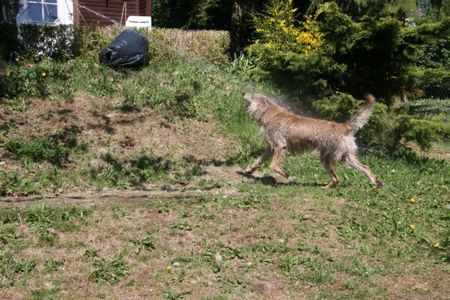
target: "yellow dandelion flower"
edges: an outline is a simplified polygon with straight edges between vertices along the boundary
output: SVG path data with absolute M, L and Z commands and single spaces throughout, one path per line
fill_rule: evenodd
M 409 227 L 411 231 L 414 231 L 416 229 L 416 225 L 414 224 L 410 224 Z
M 44 71 L 45 72 L 41 72 L 41 77 L 46 77 L 47 75 L 48 74 Z
M 440 248 L 441 244 L 440 246 L 440 242 L 435 242 L 433 245 L 434 248 Z
M 416 201 L 417 200 L 413 197 L 409 200 L 411 204 L 412 202 L 414 204 Z

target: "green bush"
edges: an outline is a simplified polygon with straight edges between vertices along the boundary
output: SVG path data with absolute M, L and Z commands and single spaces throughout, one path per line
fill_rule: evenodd
M 418 143 L 422 148 L 426 149 L 431 147 L 433 141 L 440 141 L 442 137 L 450 137 L 450 126 L 442 122 L 438 122 L 431 120 L 424 120 L 415 118 L 411 116 L 406 115 L 402 115 L 398 117 L 393 133 L 394 142 L 398 143 L 403 142 L 414 141 Z
M 45 57 L 50 57 L 55 59 L 64 60 L 70 59 L 77 53 L 74 29 L 72 26 L 64 25 L 53 26 L 49 25 L 21 24 L 19 28 L 19 40 L 22 48 L 21 51 L 26 59 L 39 59 Z
M 380 9 L 376 11 L 367 6 L 363 6 L 358 18 L 343 12 L 334 1 L 319 4 L 316 10 L 299 22 L 292 1 L 270 0 L 265 15 L 255 16 L 255 27 L 259 37 L 248 49 L 249 54 L 253 56 L 258 66 L 252 71 L 254 75 L 269 79 L 279 83 L 288 82 L 288 84 L 281 84 L 294 99 L 301 99 L 302 105 L 311 108 L 324 117 L 339 121 L 346 121 L 360 104 L 355 99 L 361 98 L 364 92 L 372 92 L 377 98 L 377 108 L 369 124 L 360 134 L 364 139 L 364 143 L 382 148 L 401 145 L 400 141 L 414 141 L 424 148 L 430 147 L 433 141 L 437 141 L 448 133 L 448 128 L 438 122 L 422 121 L 407 115 L 403 116 L 395 110 L 399 99 L 407 93 L 414 94 L 420 89 L 441 84 L 450 77 L 450 71 L 441 59 L 436 60 L 437 66 L 429 64 L 431 52 L 446 55 L 445 46 L 448 40 L 450 18 L 434 23 L 427 23 L 413 27 L 406 27 L 401 20 L 404 12 L 401 7 L 380 2 Z

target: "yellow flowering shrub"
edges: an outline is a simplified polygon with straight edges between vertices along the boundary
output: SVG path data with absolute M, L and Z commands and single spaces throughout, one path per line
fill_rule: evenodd
M 255 22 L 256 32 L 261 36 L 255 43 L 256 47 L 262 47 L 271 50 L 286 52 L 307 53 L 316 50 L 320 45 L 323 38 L 318 25 L 315 20 L 318 15 L 306 16 L 304 22 L 298 22 L 296 18 L 296 13 L 297 9 L 293 7 L 292 0 L 283 1 L 279 0 L 271 0 L 264 15 L 259 15 L 255 17 Z M 253 44 L 250 48 L 251 52 L 254 46 Z

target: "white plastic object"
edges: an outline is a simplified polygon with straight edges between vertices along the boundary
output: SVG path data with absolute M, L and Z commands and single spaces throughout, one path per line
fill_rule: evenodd
M 146 28 L 151 29 L 152 25 L 151 17 L 149 16 L 129 16 L 127 19 L 125 26 L 127 27 L 138 28 Z

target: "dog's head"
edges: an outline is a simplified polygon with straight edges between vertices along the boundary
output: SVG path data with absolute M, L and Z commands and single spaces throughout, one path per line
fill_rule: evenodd
M 260 112 L 266 108 L 270 105 L 274 104 L 269 97 L 261 93 L 253 93 L 246 92 L 243 96 L 246 101 L 247 101 L 246 106 L 247 111 L 253 116 L 257 113 Z
M 256 109 L 257 104 L 255 100 L 255 94 L 247 92 L 246 91 L 243 95 L 243 96 L 246 101 L 245 107 L 248 112 L 250 113 Z

